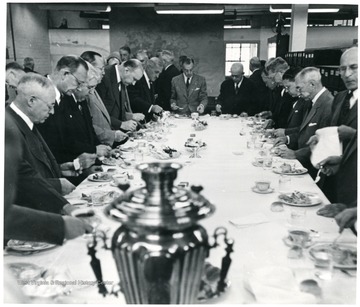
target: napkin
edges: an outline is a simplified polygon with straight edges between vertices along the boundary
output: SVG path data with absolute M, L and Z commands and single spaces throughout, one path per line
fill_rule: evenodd
M 295 278 L 291 269 L 282 267 L 269 266 L 271 267 L 263 267 L 253 270 L 249 275 L 244 277 L 244 287 L 255 296 L 257 303 L 276 304 L 316 304 L 316 299 L 314 295 L 306 293 L 300 291 L 300 287 Z
M 269 219 L 262 213 L 257 213 L 245 216 L 244 216 L 230 220 L 228 221 L 232 224 L 238 228 L 244 228 L 252 226 L 255 226 L 261 224 L 270 222 L 269 221 Z
M 323 160 L 330 156 L 340 156 L 342 153 L 342 143 L 340 143 L 338 132 L 338 127 L 324 127 L 326 128 L 318 129 L 315 134 L 318 138 L 318 142 L 315 146 L 312 151 L 311 158 L 311 163 L 315 166 Z

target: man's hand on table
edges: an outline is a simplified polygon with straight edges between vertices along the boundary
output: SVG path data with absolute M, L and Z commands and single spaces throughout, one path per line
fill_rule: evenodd
M 79 175 L 79 173 L 75 170 L 73 162 L 67 162 L 60 165 L 60 167 L 61 175 L 65 177 L 75 177 Z
M 353 207 L 355 208 L 348 208 L 344 210 L 340 213 L 335 216 L 335 220 L 336 222 L 339 226 L 339 232 L 341 233 L 344 229 L 345 228 L 349 228 L 353 226 L 357 220 L 357 207 Z
M 285 137 L 285 129 L 281 128 L 277 129 L 275 129 L 273 133 L 276 137 L 280 138 L 281 137 Z
M 151 108 L 151 112 L 157 115 L 161 114 L 163 112 L 163 108 L 158 105 L 153 105 Z
M 221 113 L 222 111 L 221 112 L 222 106 L 220 104 L 216 104 L 215 109 L 217 113 Z
M 285 159 L 296 159 L 295 151 L 292 150 L 287 148 L 284 148 L 280 149 L 280 151 L 279 156 Z
M 197 111 L 201 114 L 204 113 L 205 109 L 204 105 L 202 104 L 201 104 L 197 107 Z
M 313 150 L 314 150 L 315 145 L 318 143 L 318 139 L 317 135 L 314 135 L 310 137 L 306 144 L 309 145 L 310 149 Z
M 64 231 L 65 239 L 69 240 L 81 236 L 86 233 L 90 233 L 93 231 L 93 227 L 89 224 L 77 218 L 69 216 L 63 216 L 64 224 Z
M 184 108 L 180 108 L 180 107 L 175 104 L 177 103 L 171 103 L 171 105 L 170 106 L 173 111 L 175 111 L 183 109 Z
M 105 157 L 109 156 L 111 151 L 111 147 L 110 146 L 101 144 L 101 145 L 96 146 L 96 151 L 97 157 Z
M 122 122 L 120 127 L 122 130 L 129 131 L 135 131 L 137 127 L 137 122 L 134 120 L 130 120 Z
M 284 137 L 279 137 L 275 139 L 274 146 L 275 147 L 280 145 L 285 144 L 287 143 L 287 139 L 286 136 L 282 136 Z
M 94 165 L 97 155 L 96 154 L 84 153 L 77 157 L 78 160 L 79 158 L 80 170 L 81 171 L 90 167 L 93 165 Z
M 321 172 L 328 176 L 330 176 L 335 174 L 338 172 L 341 161 L 341 157 L 339 156 L 330 156 L 323 160 L 316 166 L 318 169 L 322 167 L 322 171 Z
M 350 140 L 356 133 L 357 130 L 348 126 L 344 125 L 342 125 L 338 127 L 338 132 L 340 141 Z
M 63 178 L 59 178 L 61 186 L 61 194 L 64 195 L 70 194 L 76 187 L 70 182 L 67 179 Z
M 128 135 L 125 133 L 119 130 L 116 130 L 115 133 L 115 139 L 114 137 L 115 142 L 120 142 L 128 138 Z
M 132 118 L 133 120 L 137 122 L 141 121 L 145 119 L 145 115 L 141 113 L 133 113 Z
M 334 203 L 325 206 L 317 211 L 316 213 L 321 216 L 333 218 L 334 217 L 341 212 L 347 208 L 348 207 L 344 204 L 338 203 Z

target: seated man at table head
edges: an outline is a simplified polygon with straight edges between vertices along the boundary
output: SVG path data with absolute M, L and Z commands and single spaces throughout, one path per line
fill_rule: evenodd
M 50 115 L 54 113 L 55 95 L 55 91 L 53 85 L 49 79 L 38 74 L 33 73 L 29 73 L 20 79 L 18 86 L 18 94 L 15 99 L 6 110 L 6 116 L 13 119 L 17 126 L 20 135 L 27 146 L 23 155 L 26 161 L 50 183 L 60 193 L 66 195 L 76 188 L 67 180 L 61 177 L 61 170 L 55 158 L 45 142 L 37 130 L 34 124 L 43 123 Z
M 216 111 L 219 113 L 243 115 L 241 114 L 253 115 L 257 113 L 258 109 L 256 104 L 255 95 L 256 90 L 252 81 L 244 77 L 244 69 L 242 63 L 233 63 L 230 70 L 231 75 L 231 79 L 224 80 L 220 87 L 220 94 L 218 97 L 218 103 L 216 106 Z
M 25 57 L 23 61 L 23 66 L 24 70 L 26 73 L 31 72 L 37 73 L 38 72 L 34 71 L 35 63 L 34 64 L 34 59 L 30 57 Z
M 4 200 L 4 236 L 5 240 L 13 239 L 18 240 L 45 242 L 61 245 L 65 239 L 72 239 L 92 231 L 92 227 L 77 218 L 38 210 L 21 206 L 15 205 L 15 191 L 22 188 L 18 179 L 19 169 L 24 159 L 23 154 L 23 148 L 21 144 L 21 137 L 17 129 L 16 124 L 10 117 L 5 117 L 5 177 Z M 45 201 L 52 202 L 51 197 Z M 35 189 L 33 193 L 39 192 Z
M 139 60 L 142 64 L 143 66 L 144 64 L 149 58 L 147 50 L 138 50 L 135 54 L 135 59 Z
M 131 107 L 133 111 L 144 114 L 147 121 L 153 120 L 157 120 L 158 116 L 162 113 L 163 109 L 159 105 L 155 104 L 155 93 L 154 84 L 163 68 L 161 60 L 156 57 L 154 57 L 143 63 L 144 71 L 143 77 L 134 85 L 129 85 L 127 88 L 129 96 Z
M 205 78 L 193 72 L 194 66 L 194 61 L 191 57 L 184 60 L 182 67 L 182 74 L 173 78 L 172 80 L 171 101 L 170 105 L 172 110 L 180 114 L 185 115 L 189 115 L 194 112 L 197 112 L 201 114 L 204 113 L 206 107 L 208 102 L 206 82 Z
M 173 77 L 177 76 L 181 73 L 174 64 L 174 52 L 167 50 L 163 50 L 161 53 L 160 58 L 162 61 L 163 69 L 155 83 L 155 92 L 158 96 L 156 100 L 157 104 L 161 106 L 164 110 L 169 111 L 171 110 L 170 106 L 171 92 L 171 82 Z
M 96 89 L 102 99 L 111 119 L 111 125 L 113 129 L 127 132 L 136 130 L 139 121 L 141 121 L 146 117 L 140 113 L 133 113 L 131 107 L 127 91 L 127 86 L 135 83 L 143 77 L 143 68 L 141 62 L 135 59 L 131 59 L 118 65 L 110 66 L 105 72 L 105 74 L 101 82 Z
M 106 60 L 106 64 L 110 66 L 110 65 L 114 65 L 117 64 L 117 65 L 121 63 L 120 53 L 116 51 L 111 53 L 110 54 L 107 58 Z
M 119 48 L 120 60 L 120 64 L 127 61 L 131 58 L 131 51 L 129 47 L 127 46 L 123 46 Z

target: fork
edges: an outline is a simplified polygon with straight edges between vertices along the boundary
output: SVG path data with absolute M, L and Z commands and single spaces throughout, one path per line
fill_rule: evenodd
M 316 183 L 318 183 L 320 180 L 321 179 L 320 174 L 322 170 L 323 166 L 320 166 L 320 167 L 317 173 L 316 177 L 314 181 Z
M 336 243 L 341 236 L 342 234 L 342 233 L 341 231 L 337 237 L 336 237 L 332 243 L 332 246 L 336 246 Z

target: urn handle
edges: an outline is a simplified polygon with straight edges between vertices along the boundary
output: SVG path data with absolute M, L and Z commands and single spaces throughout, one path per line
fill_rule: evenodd
M 227 286 L 226 279 L 232 260 L 230 256 L 230 255 L 233 251 L 233 248 L 234 240 L 227 237 L 227 229 L 223 227 L 220 227 L 216 228 L 213 235 L 215 240 L 214 244 L 210 247 L 213 248 L 219 246 L 218 239 L 221 236 L 223 236 L 226 247 L 225 249 L 226 253 L 222 260 L 220 272 L 220 277 L 217 286 L 217 293 L 219 293 L 224 292 Z

